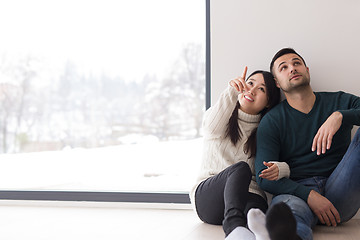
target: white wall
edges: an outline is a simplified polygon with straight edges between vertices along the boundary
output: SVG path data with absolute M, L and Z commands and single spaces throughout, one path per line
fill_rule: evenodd
M 360 96 L 360 1 L 354 0 L 305 0 L 301 1 L 285 0 L 210 0 L 211 42 L 211 105 L 216 101 L 229 80 L 241 74 L 245 65 L 249 67 L 248 74 L 257 69 L 269 70 L 269 64 L 274 54 L 283 47 L 293 47 L 298 53 L 302 55 L 310 69 L 311 81 L 312 86 L 315 91 L 335 91 L 342 90 Z
M 229 80 L 242 74 L 245 64 L 249 67 L 248 74 L 258 69 L 269 70 L 269 64 L 274 54 L 283 47 L 293 47 L 305 60 L 307 65 L 310 69 L 311 83 L 314 91 L 336 91 L 340 90 L 360 96 L 360 0 L 304 0 L 300 1 L 290 0 L 210 0 L 211 46 L 211 104 L 215 103 L 221 93 L 227 85 Z M 356 217 L 360 218 L 360 211 Z

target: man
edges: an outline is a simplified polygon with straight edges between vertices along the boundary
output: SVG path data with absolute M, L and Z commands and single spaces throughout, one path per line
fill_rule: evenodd
M 283 202 L 289 206 L 296 220 L 298 236 L 304 240 L 312 239 L 312 228 L 318 221 L 329 226 L 335 226 L 340 223 L 350 220 L 356 213 L 360 206 L 360 129 L 356 133 L 350 146 L 352 125 L 360 125 L 360 98 L 356 96 L 342 92 L 327 93 L 323 92 L 313 92 L 311 87 L 309 70 L 303 58 L 291 48 L 283 48 L 275 55 L 269 67 L 274 76 L 277 86 L 283 90 L 286 99 L 266 115 L 260 123 L 257 134 L 257 151 L 255 165 L 255 169 L 260 187 L 274 195 L 271 205 Z M 290 178 L 283 178 L 277 181 L 270 181 L 263 178 L 268 174 L 264 162 L 281 161 L 285 162 L 290 166 L 291 172 Z

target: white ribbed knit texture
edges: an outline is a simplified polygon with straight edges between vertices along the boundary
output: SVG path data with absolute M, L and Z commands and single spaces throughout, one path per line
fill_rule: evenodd
M 248 163 L 252 172 L 253 176 L 250 186 L 249 191 L 259 195 L 266 199 L 265 193 L 260 189 L 255 180 L 254 163 L 254 158 L 249 159 L 247 154 L 244 154 L 243 147 L 253 129 L 257 127 L 260 119 L 260 115 L 250 115 L 239 110 L 239 127 L 242 134 L 242 139 L 235 145 L 231 142 L 229 137 L 225 137 L 226 130 L 228 122 L 237 102 L 238 92 L 233 87 L 229 86 L 221 95 L 218 101 L 212 107 L 208 109 L 204 116 L 203 126 L 204 134 L 204 142 L 203 157 L 200 172 L 196 183 L 191 191 L 190 196 L 192 202 L 194 205 L 194 197 L 195 191 L 199 183 L 208 178 L 217 174 L 226 168 L 238 162 L 243 161 Z
M 279 170 L 279 174 L 277 180 L 278 180 L 284 177 L 289 179 L 290 173 L 289 165 L 287 163 L 283 162 L 270 161 L 270 163 L 273 163 L 277 165 Z

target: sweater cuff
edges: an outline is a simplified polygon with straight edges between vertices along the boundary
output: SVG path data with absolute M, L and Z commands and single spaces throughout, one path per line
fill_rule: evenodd
M 356 113 L 359 113 L 359 110 L 355 110 L 353 109 L 351 110 L 339 110 L 337 111 L 341 113 L 343 118 L 342 119 L 342 123 L 346 123 L 354 125 L 355 124 L 359 122 L 355 120 L 358 120 L 357 117 Z
M 279 171 L 278 177 L 277 180 L 278 180 L 285 177 L 285 178 L 289 178 L 290 174 L 290 170 L 289 165 L 285 162 L 270 161 L 270 163 L 274 163 L 278 167 Z
M 299 184 L 297 191 L 295 195 L 296 196 L 302 199 L 307 203 L 308 197 L 310 193 L 311 189 L 301 184 Z

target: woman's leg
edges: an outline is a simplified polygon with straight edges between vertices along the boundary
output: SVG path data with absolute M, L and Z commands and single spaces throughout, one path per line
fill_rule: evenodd
M 248 164 L 244 162 L 239 162 L 227 168 L 215 176 L 209 178 L 201 183 L 196 190 L 195 199 L 197 213 L 200 219 L 205 222 L 211 224 L 222 225 L 226 236 L 237 227 L 240 226 L 246 227 L 247 222 L 246 217 L 245 210 L 248 202 L 249 194 L 248 190 L 252 175 Z
M 249 194 L 248 201 L 246 205 L 244 213 L 247 215 L 250 209 L 255 208 L 259 209 L 265 214 L 268 208 L 268 205 L 265 199 L 259 195 L 258 194 L 250 193 Z
M 265 213 L 267 209 L 268 205 L 266 201 L 260 196 L 256 194 L 250 193 L 249 194 L 249 198 L 248 203 L 246 207 L 245 212 L 247 216 L 248 224 L 248 228 L 253 232 L 256 237 L 256 240 L 266 240 L 270 239 L 265 224 Z

